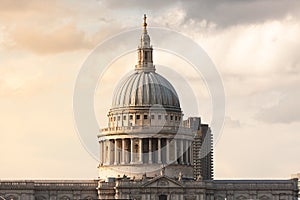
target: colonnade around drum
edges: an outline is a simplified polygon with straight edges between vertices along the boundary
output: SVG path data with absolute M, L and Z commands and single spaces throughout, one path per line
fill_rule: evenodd
M 190 165 L 193 163 L 192 148 L 192 140 L 169 138 L 122 138 L 120 139 L 108 139 L 99 141 L 100 147 L 100 165 L 115 165 L 138 164 L 151 164 L 155 163 L 160 164 L 169 164 L 171 163 L 183 165 Z

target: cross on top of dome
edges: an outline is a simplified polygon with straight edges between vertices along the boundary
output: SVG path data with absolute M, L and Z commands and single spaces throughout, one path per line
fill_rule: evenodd
M 147 33 L 147 25 L 146 20 L 147 18 L 145 13 L 144 15 L 144 21 L 143 25 L 144 29 L 144 33 Z

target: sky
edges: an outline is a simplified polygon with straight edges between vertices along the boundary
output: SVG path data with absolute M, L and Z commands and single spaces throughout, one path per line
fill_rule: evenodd
M 113 35 L 129 30 L 141 28 L 143 13 L 147 14 L 149 27 L 167 28 L 178 32 L 191 39 L 202 47 L 215 65 L 223 81 L 226 99 L 226 111 L 223 131 L 215 144 L 214 155 L 215 179 L 268 179 L 287 178 L 300 171 L 300 132 L 300 94 L 299 90 L 300 80 L 300 2 L 296 0 L 247 0 L 243 1 L 231 0 L 172 0 L 161 1 L 133 0 L 124 1 L 110 0 L 56 0 L 50 1 L 28 0 L 0 0 L 0 163 L 0 179 L 97 179 L 97 161 L 88 153 L 78 137 L 73 112 L 73 94 L 76 80 L 82 65 L 97 46 Z M 204 123 L 211 123 L 211 98 L 203 80 L 193 78 L 193 72 L 185 69 L 191 69 L 188 63 L 173 55 L 154 49 L 154 61 L 157 66 L 157 71 L 166 77 L 174 86 L 178 93 L 185 116 L 200 114 Z M 113 90 L 119 80 L 131 70 L 136 63 L 136 55 L 134 51 L 115 59 L 101 78 L 95 96 L 95 113 L 100 127 L 106 127 L 106 115 L 110 106 Z M 185 88 L 178 79 L 180 73 L 191 84 L 190 88 L 200 91 L 196 96 L 200 113 L 196 113 L 185 95 Z M 159 42 L 163 42 L 163 38 L 152 38 L 159 47 Z M 170 69 L 176 70 L 178 74 L 172 73 Z M 106 52 L 114 52 L 113 47 Z

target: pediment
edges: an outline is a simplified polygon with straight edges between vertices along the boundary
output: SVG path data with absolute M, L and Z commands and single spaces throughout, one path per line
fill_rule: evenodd
M 181 183 L 166 176 L 160 176 L 158 177 L 153 179 L 147 182 L 142 185 L 144 187 L 159 187 L 161 188 L 166 187 L 170 187 L 174 188 L 178 187 L 179 188 L 183 187 Z

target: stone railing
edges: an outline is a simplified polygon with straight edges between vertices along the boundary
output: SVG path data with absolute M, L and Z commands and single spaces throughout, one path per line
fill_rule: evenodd
M 10 180 L 6 180 L 4 181 L 0 181 L 0 188 L 3 189 L 19 189 L 23 188 L 26 189 L 34 189 L 34 181 L 20 181 Z
M 189 128 L 180 126 L 179 127 L 177 126 L 123 126 L 121 127 L 112 127 L 100 129 L 100 132 L 98 136 L 104 135 L 108 135 L 124 133 L 130 132 L 131 133 L 161 133 L 159 132 L 168 133 L 176 133 L 189 134 L 193 134 L 193 130 Z
M 41 189 L 54 188 L 52 189 L 59 188 L 61 189 L 66 188 L 77 188 L 94 189 L 96 188 L 98 183 L 97 180 L 28 180 L 24 181 L 12 180 L 7 180 L 3 181 L 0 181 L 0 188 L 3 189 Z
M 145 182 L 138 180 L 140 181 L 124 181 L 120 180 L 122 181 L 117 181 L 116 183 L 116 187 L 127 187 L 132 188 L 142 186 L 140 185 L 144 183 Z
M 115 184 L 117 183 L 113 182 L 101 182 L 98 184 L 98 188 L 111 188 L 115 187 Z
M 294 182 L 296 181 L 292 179 L 290 180 L 214 180 L 213 183 L 214 183 L 213 187 L 216 189 L 222 190 L 222 189 L 226 190 L 230 189 L 237 190 L 245 189 L 249 190 L 254 189 L 261 189 L 266 190 L 264 189 L 277 190 L 283 190 L 292 188 L 297 189 L 297 184 Z

